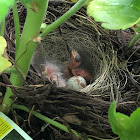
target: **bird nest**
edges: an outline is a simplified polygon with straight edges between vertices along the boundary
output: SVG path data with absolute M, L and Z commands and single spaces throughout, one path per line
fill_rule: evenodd
M 114 35 L 118 32 L 109 32 L 105 30 L 91 18 L 87 16 L 84 8 L 83 8 L 75 14 L 58 28 L 52 32 L 47 35 L 41 42 L 38 47 L 34 56 L 31 68 L 30 68 L 26 83 L 27 83 L 22 89 L 15 93 L 18 98 L 15 102 L 19 104 L 22 104 L 30 108 L 30 109 L 34 107 L 34 110 L 41 113 L 50 118 L 60 122 L 79 133 L 85 138 L 89 137 L 94 139 L 103 138 L 111 138 L 115 137 L 112 131 L 108 121 L 108 109 L 112 101 L 115 100 L 118 102 L 118 111 L 122 112 L 128 115 L 139 106 L 137 102 L 139 100 L 137 88 L 131 84 L 132 82 L 131 75 L 127 68 L 128 68 L 124 60 L 125 58 L 122 46 L 117 36 Z M 57 87 L 55 84 L 51 83 L 46 79 L 42 78 L 39 73 L 39 66 L 44 63 L 48 60 L 54 60 L 58 63 L 62 63 L 70 59 L 70 54 L 71 50 L 83 50 L 87 52 L 89 56 L 89 59 L 92 64 L 93 75 L 94 81 L 79 91 L 69 90 L 69 89 Z M 34 123 L 31 118 L 32 125 L 30 126 L 31 136 L 35 139 L 46 138 L 49 132 L 54 139 L 74 139 L 72 133 L 67 134 L 55 127 L 48 125 L 44 132 L 44 134 L 42 130 L 35 130 Z M 44 20 L 45 23 L 50 24 L 58 18 L 70 8 L 71 4 L 63 2 L 51 2 L 49 5 L 48 11 Z M 27 116 L 18 111 L 16 111 L 22 118 L 26 119 Z M 41 137 L 38 132 L 39 131 L 44 135 Z M 39 129 L 43 126 L 42 122 L 38 121 L 42 124 Z M 24 126 L 25 131 L 28 128 Z
M 98 24 L 94 22 L 94 20 L 93 19 L 86 16 L 85 9 L 83 9 L 82 10 L 78 12 L 67 21 L 54 31 L 48 34 L 41 42 L 39 45 L 33 59 L 33 62 L 32 62 L 33 65 L 37 70 L 39 70 L 40 64 L 45 64 L 46 61 L 48 61 L 48 60 L 53 60 L 56 61 L 56 63 L 63 63 L 70 60 L 71 52 L 72 50 L 82 50 L 83 51 L 86 52 L 86 55 L 88 55 L 88 59 L 89 59 L 91 66 L 90 66 L 92 70 L 93 82 L 86 86 L 87 87 L 79 91 L 84 92 L 95 96 L 97 95 L 100 93 L 100 95 L 103 93 L 104 95 L 109 96 L 112 102 L 115 99 L 118 101 L 120 97 L 119 88 L 122 88 L 125 87 L 125 79 L 126 79 L 124 70 L 122 70 L 119 65 L 120 61 L 117 55 L 117 50 L 114 50 L 114 46 L 117 48 L 118 47 L 120 46 L 114 42 L 113 42 L 113 39 L 109 36 L 109 34 L 104 30 Z M 58 11 L 55 9 L 55 11 L 52 11 L 46 15 L 46 20 L 45 20 L 47 24 L 50 24 L 50 20 L 49 23 L 46 21 L 47 19 L 50 19 L 51 16 L 53 17 L 51 22 L 58 18 L 62 14 L 62 11 L 61 14 L 60 13 L 59 10 Z M 64 14 L 67 11 L 67 8 L 63 11 Z M 54 10 L 52 7 L 51 10 Z M 58 12 L 56 13 L 56 11 Z M 124 80 L 122 80 L 123 78 Z M 52 13 L 53 13 L 53 16 Z

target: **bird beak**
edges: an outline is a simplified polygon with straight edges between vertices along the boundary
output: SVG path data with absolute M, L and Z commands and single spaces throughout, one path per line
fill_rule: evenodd
M 74 50 L 70 53 L 72 53 L 71 60 L 70 58 L 69 68 L 72 69 L 78 67 L 81 63 L 81 58 L 79 54 Z
M 72 53 L 72 57 L 75 59 L 77 54 L 78 53 L 74 50 L 70 53 Z
M 81 57 L 78 52 L 77 53 L 74 49 L 72 52 L 72 55 L 76 62 L 81 62 Z

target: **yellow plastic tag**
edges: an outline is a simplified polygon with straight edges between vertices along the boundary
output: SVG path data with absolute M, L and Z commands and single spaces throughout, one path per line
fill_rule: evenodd
M 1 138 L 12 129 L 12 126 L 7 123 L 4 119 L 0 117 L 0 138 Z

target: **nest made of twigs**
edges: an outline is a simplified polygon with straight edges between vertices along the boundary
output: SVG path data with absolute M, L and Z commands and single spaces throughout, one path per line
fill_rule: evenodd
M 96 95 L 106 94 L 110 99 L 111 101 L 115 99 L 118 101 L 120 97 L 120 94 L 119 89 L 123 87 L 124 86 L 125 88 L 125 81 L 124 79 L 122 83 L 121 80 L 126 78 L 125 77 L 124 70 L 121 69 L 119 65 L 120 61 L 118 58 L 116 50 L 114 50 L 114 44 L 118 47 L 120 45 L 114 43 L 111 39 L 106 31 L 101 28 L 98 24 L 94 22 L 94 20 L 86 15 L 85 9 L 82 9 L 82 10 L 78 12 L 67 21 L 54 31 L 50 33 L 43 39 L 41 43 L 38 47 L 34 56 L 33 63 L 33 67 L 34 65 L 36 69 L 37 68 L 39 67 L 41 63 L 45 63 L 45 61 L 50 60 L 54 60 L 61 63 L 62 62 L 69 61 L 70 57 L 70 51 L 73 50 L 83 50 L 87 52 L 89 56 L 90 62 L 92 63 L 91 68 L 92 66 L 94 82 L 89 84 L 86 88 L 82 89 L 81 92 L 85 92 L 89 94 Z M 58 18 L 60 16 L 60 12 L 55 7 L 55 13 L 53 7 L 51 7 L 51 11 L 52 12 L 50 15 L 50 11 L 46 16 L 46 20 L 51 18 L 52 16 L 51 22 Z M 67 8 L 66 7 L 63 12 L 67 12 Z M 59 5 L 58 8 L 59 10 Z

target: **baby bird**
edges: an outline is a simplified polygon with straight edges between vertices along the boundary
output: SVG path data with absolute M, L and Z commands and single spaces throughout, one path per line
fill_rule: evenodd
M 65 87 L 66 85 L 66 81 L 63 77 L 63 73 L 61 71 L 61 66 L 58 65 L 54 63 L 48 62 L 45 63 L 47 64 L 41 64 L 41 73 L 51 82 L 55 82 L 58 87 Z
M 73 50 L 71 53 L 71 56 L 70 61 L 65 62 L 61 65 L 59 65 L 53 62 L 46 62 L 46 64 L 41 64 L 41 72 L 49 81 L 54 82 L 55 82 L 57 87 L 66 87 L 67 83 L 68 80 L 73 77 L 75 78 L 77 78 L 73 76 L 77 76 L 83 77 L 86 81 L 87 84 L 91 82 L 93 80 L 92 73 L 92 64 L 90 63 L 89 56 L 85 51 L 77 51 Z M 80 84 L 79 86 L 81 86 Z
M 69 64 L 69 68 L 72 74 L 72 75 L 76 76 L 80 76 L 84 78 L 87 82 L 88 83 L 92 81 L 93 80 L 92 73 L 92 71 L 93 73 L 92 68 L 93 70 L 92 65 L 90 61 L 89 56 L 87 53 L 88 52 L 82 51 L 78 51 L 78 52 L 74 50 L 73 49 L 72 54 Z

